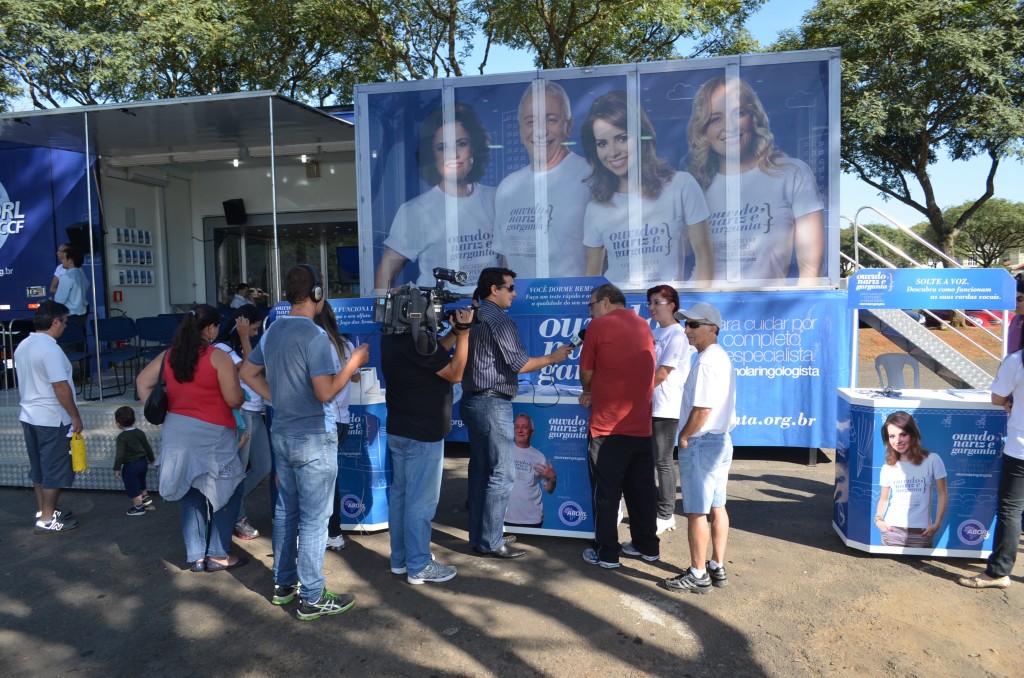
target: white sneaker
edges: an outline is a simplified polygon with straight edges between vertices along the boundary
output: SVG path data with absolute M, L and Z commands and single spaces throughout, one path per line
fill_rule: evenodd
M 676 521 L 674 516 L 666 519 L 657 518 L 657 527 L 656 534 L 660 535 L 668 531 L 674 531 L 676 528 Z
M 334 537 L 328 537 L 326 545 L 327 549 L 336 551 L 345 548 L 346 542 L 343 535 L 339 534 L 338 536 Z

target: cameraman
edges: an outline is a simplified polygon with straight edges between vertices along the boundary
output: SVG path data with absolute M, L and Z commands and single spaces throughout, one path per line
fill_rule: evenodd
M 433 561 L 430 550 L 431 524 L 439 498 L 443 467 L 444 437 L 450 432 L 453 400 L 452 384 L 460 382 L 467 362 L 469 328 L 473 318 L 472 308 L 455 311 L 452 332 L 437 341 L 434 353 L 422 356 L 416 349 L 416 336 L 412 333 L 386 334 L 381 337 L 382 372 L 386 381 L 387 431 L 387 447 L 393 466 L 393 478 L 389 498 L 390 565 L 393 574 L 406 574 L 409 584 L 447 581 L 457 576 L 456 568 Z M 429 325 L 419 331 L 430 332 Z M 449 354 L 454 344 L 454 355 Z

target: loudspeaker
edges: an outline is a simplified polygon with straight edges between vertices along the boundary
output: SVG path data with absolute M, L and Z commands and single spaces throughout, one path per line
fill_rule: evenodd
M 88 222 L 77 222 L 65 228 L 69 243 L 86 254 L 91 254 L 90 244 L 88 234 Z
M 238 225 L 243 224 L 248 220 L 242 199 L 231 199 L 223 202 L 225 218 L 228 225 Z

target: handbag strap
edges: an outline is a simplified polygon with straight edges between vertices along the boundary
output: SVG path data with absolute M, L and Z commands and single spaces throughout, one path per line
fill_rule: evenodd
M 167 359 L 167 352 L 165 351 L 161 358 L 161 362 L 158 374 L 158 381 L 157 386 L 163 386 L 165 382 L 164 383 L 163 373 L 164 365 Z

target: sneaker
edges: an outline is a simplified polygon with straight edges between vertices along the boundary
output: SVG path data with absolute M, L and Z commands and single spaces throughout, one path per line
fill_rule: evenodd
M 246 518 L 243 517 L 236 522 L 234 529 L 234 535 L 243 540 L 250 540 L 259 536 L 258 530 L 251 525 Z
M 335 537 L 328 537 L 326 545 L 326 549 L 337 551 L 345 548 L 346 544 L 345 537 L 340 534 Z
M 73 519 L 61 519 L 56 518 L 46 523 L 39 521 L 35 522 L 34 532 L 38 534 L 45 534 L 68 531 L 77 528 L 79 525 L 78 521 Z
M 287 605 L 293 601 L 298 592 L 298 584 L 289 586 L 279 585 L 275 584 L 274 589 L 274 593 L 271 602 L 275 605 Z
M 450 566 L 431 561 L 423 570 L 414 575 L 411 574 L 406 577 L 409 584 L 418 585 L 427 582 L 439 583 L 451 580 L 456 576 L 457 570 L 454 566 Z
M 660 555 L 649 555 L 643 554 L 634 548 L 631 541 L 621 543 L 621 549 L 624 554 L 631 557 L 639 557 L 648 562 L 654 562 L 660 560 Z
M 153 505 L 153 501 L 151 497 L 147 495 L 143 497 L 141 504 L 144 507 L 148 507 Z
M 675 516 L 665 519 L 657 518 L 657 525 L 656 534 L 660 535 L 668 531 L 674 531 L 676 528 L 676 523 Z
M 724 565 L 714 569 L 710 568 L 710 562 L 706 566 L 708 574 L 712 582 L 713 586 L 720 588 L 727 586 L 728 584 L 727 574 Z
M 134 506 L 126 512 L 126 515 L 131 516 L 138 516 L 145 515 L 146 511 L 145 506 L 140 504 L 141 505 Z
M 391 566 L 390 570 L 392 574 L 398 575 L 402 575 L 407 574 L 407 568 L 404 566 Z M 431 561 L 437 561 L 435 556 L 432 552 L 430 553 Z
M 665 585 L 669 590 L 678 591 L 690 591 L 700 594 L 705 594 L 711 591 L 712 583 L 710 576 L 706 572 L 703 577 L 697 577 L 689 567 L 686 572 L 679 576 L 665 580 Z
M 591 548 L 586 548 L 582 553 L 583 560 L 589 564 L 594 565 L 598 565 L 602 568 L 607 569 L 615 569 L 620 567 L 619 562 L 611 562 L 601 561 L 595 549 Z
M 338 594 L 330 592 L 325 588 L 316 602 L 300 601 L 297 611 L 297 619 L 305 621 L 312 620 L 322 616 L 332 616 L 346 612 L 355 605 L 356 600 L 354 595 L 347 593 Z
M 53 518 L 58 519 L 65 519 L 70 518 L 74 513 L 70 510 L 65 510 L 58 508 L 53 512 Z M 37 511 L 34 516 L 38 522 L 42 516 L 41 512 Z

